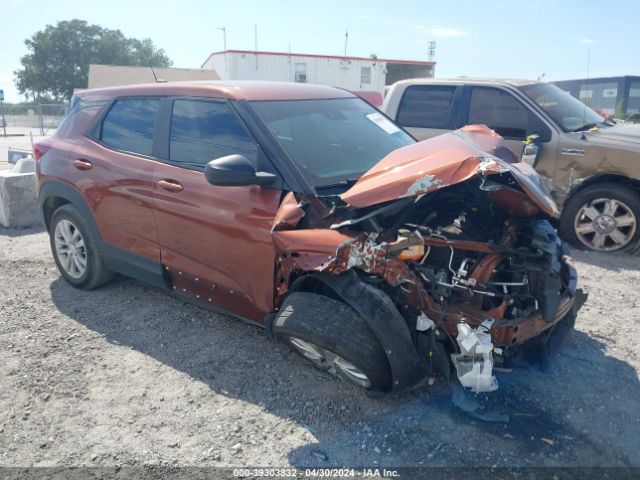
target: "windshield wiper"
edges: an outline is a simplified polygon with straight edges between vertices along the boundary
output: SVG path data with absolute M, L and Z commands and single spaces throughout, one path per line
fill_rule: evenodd
M 354 184 L 359 179 L 345 179 L 338 182 L 331 184 L 324 185 L 320 185 L 315 187 L 317 189 L 323 189 L 340 187 L 344 187 L 344 186 L 348 187 Z
M 597 122 L 593 123 L 588 123 L 570 131 L 573 132 L 577 132 L 586 131 L 604 124 L 604 122 Z

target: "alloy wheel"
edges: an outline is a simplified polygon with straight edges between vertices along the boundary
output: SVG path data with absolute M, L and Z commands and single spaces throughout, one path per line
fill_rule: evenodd
M 596 251 L 615 251 L 626 247 L 634 236 L 637 226 L 637 220 L 631 208 L 620 200 L 609 198 L 597 198 L 582 206 L 576 215 L 574 223 L 574 227 L 577 238 L 585 246 Z
M 339 375 L 353 383 L 364 388 L 370 388 L 372 384 L 367 375 L 349 361 L 334 353 L 315 344 L 296 337 L 289 337 L 290 344 L 303 356 L 320 368 L 329 372 L 335 375 Z
M 66 219 L 62 219 L 56 226 L 54 232 L 54 242 L 56 255 L 62 268 L 66 274 L 75 279 L 81 278 L 86 271 L 87 265 L 87 252 L 84 240 L 80 231 L 74 223 Z

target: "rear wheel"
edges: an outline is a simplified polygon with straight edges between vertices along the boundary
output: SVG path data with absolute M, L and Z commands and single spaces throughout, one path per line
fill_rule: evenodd
M 595 185 L 584 189 L 571 198 L 564 209 L 560 229 L 563 237 L 578 248 L 604 252 L 629 252 L 635 250 L 640 240 L 640 229 L 638 223 L 640 219 L 640 196 L 633 191 L 616 183 Z
M 391 375 L 389 365 L 383 349 L 364 319 L 346 304 L 325 296 L 306 292 L 294 292 L 286 298 L 274 321 L 272 328 L 275 338 L 280 342 L 287 345 L 317 368 L 337 376 L 355 385 L 366 389 L 385 390 L 391 386 Z
M 66 204 L 56 209 L 52 216 L 49 229 L 51 249 L 58 269 L 65 279 L 75 287 L 85 289 L 97 288 L 111 280 L 113 275 L 106 267 L 100 253 L 97 241 L 87 223 L 75 207 L 70 204 Z

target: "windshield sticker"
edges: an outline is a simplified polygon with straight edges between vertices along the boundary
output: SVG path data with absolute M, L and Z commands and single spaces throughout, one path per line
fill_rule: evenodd
M 379 113 L 376 112 L 365 116 L 370 121 L 375 124 L 387 133 L 389 134 L 393 134 L 401 130 L 389 120 Z

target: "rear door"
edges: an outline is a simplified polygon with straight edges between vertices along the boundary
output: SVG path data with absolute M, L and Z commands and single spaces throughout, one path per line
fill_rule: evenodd
M 165 140 L 162 161 L 154 167 L 154 192 L 155 214 L 162 260 L 176 290 L 204 302 L 215 305 L 243 317 L 258 321 L 273 309 L 275 256 L 270 231 L 280 202 L 281 190 L 256 186 L 230 187 L 214 186 L 208 183 L 203 173 L 206 163 L 216 158 L 233 154 L 240 154 L 251 160 L 258 169 L 272 171 L 259 148 L 227 100 L 195 98 L 170 98 L 163 104 L 163 124 L 160 129 Z
M 77 174 L 73 183 L 82 191 L 92 210 L 101 236 L 108 248 L 113 247 L 108 253 L 126 262 L 138 262 L 140 256 L 159 263 L 160 253 L 153 215 L 153 151 L 155 127 L 161 99 L 152 97 L 116 98 L 96 127 L 92 138 L 84 137 L 73 149 L 71 161 Z
M 506 89 L 494 87 L 476 86 L 471 86 L 468 98 L 466 124 L 483 124 L 494 130 L 505 139 L 512 152 L 519 158 L 522 153 L 523 143 L 527 136 L 535 134 L 539 136 L 539 140 L 543 145 L 551 140 L 551 130 L 540 117 L 519 99 Z
M 403 127 L 418 140 L 424 140 L 457 128 L 454 101 L 459 87 L 455 85 L 410 85 L 404 91 L 400 100 L 395 120 L 397 124 Z

